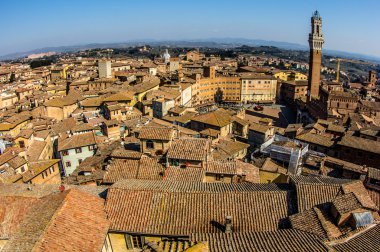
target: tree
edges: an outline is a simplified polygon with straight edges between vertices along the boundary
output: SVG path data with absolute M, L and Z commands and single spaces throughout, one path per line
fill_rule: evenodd
M 16 80 L 15 75 L 14 73 L 11 73 L 9 81 L 11 83 L 15 81 Z

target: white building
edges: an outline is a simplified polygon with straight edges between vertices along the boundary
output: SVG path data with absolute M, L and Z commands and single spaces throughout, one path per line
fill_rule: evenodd
M 181 84 L 180 85 L 182 90 L 181 93 L 181 105 L 187 107 L 191 107 L 192 105 L 191 98 L 192 100 L 192 86 L 191 84 L 183 83 Z
M 65 176 L 69 176 L 79 165 L 85 159 L 94 155 L 96 151 L 96 143 L 95 138 L 93 132 L 83 133 L 70 136 L 66 138 L 58 138 L 58 155 L 61 160 L 61 168 Z
M 277 79 L 271 76 L 266 75 L 244 74 L 241 77 L 241 102 L 245 103 L 249 102 L 274 103 L 276 98 Z
M 98 64 L 99 78 L 111 78 L 112 76 L 111 66 L 111 62 L 109 61 L 99 61 Z
M 170 53 L 169 55 L 168 50 L 167 48 L 164 54 L 163 53 L 163 58 L 165 62 L 165 63 L 169 63 L 170 61 Z

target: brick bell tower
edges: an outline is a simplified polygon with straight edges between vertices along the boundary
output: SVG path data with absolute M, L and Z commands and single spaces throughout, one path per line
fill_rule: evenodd
M 310 34 L 309 32 L 309 40 L 308 38 L 310 50 L 309 68 L 308 87 L 307 100 L 309 103 L 312 98 L 318 98 L 319 94 L 320 78 L 321 69 L 322 51 L 322 47 L 324 43 L 324 39 L 322 31 L 322 19 L 318 11 L 315 11 L 311 19 L 311 23 L 312 29 Z

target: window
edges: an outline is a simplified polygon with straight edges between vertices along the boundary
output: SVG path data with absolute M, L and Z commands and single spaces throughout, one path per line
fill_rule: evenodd
M 216 174 L 215 179 L 217 181 L 223 181 L 223 177 L 225 177 L 221 174 Z
M 82 153 L 82 151 L 81 147 L 77 147 L 79 148 L 75 148 L 75 152 L 78 153 Z
M 71 167 L 71 163 L 72 162 L 68 161 L 65 163 L 66 167 Z
M 19 141 L 19 144 L 20 148 L 24 148 L 25 146 L 25 145 L 24 141 Z
M 134 248 L 142 248 L 142 241 L 140 236 L 132 236 L 132 244 Z
M 88 150 L 91 150 L 89 151 L 94 150 L 94 145 L 90 145 L 89 147 L 88 145 Z
M 146 143 L 146 148 L 151 149 L 155 148 L 154 147 L 154 142 L 151 140 L 147 140 Z
M 69 150 L 63 150 L 62 152 L 62 156 L 67 156 L 69 154 L 68 151 Z
M 45 170 L 46 171 L 42 172 L 42 177 L 43 179 L 47 177 L 48 175 L 47 171 Z

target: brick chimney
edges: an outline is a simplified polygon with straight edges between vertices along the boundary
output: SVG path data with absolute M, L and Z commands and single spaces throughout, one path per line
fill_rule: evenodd
M 232 216 L 226 216 L 225 219 L 225 233 L 231 233 L 232 231 Z

